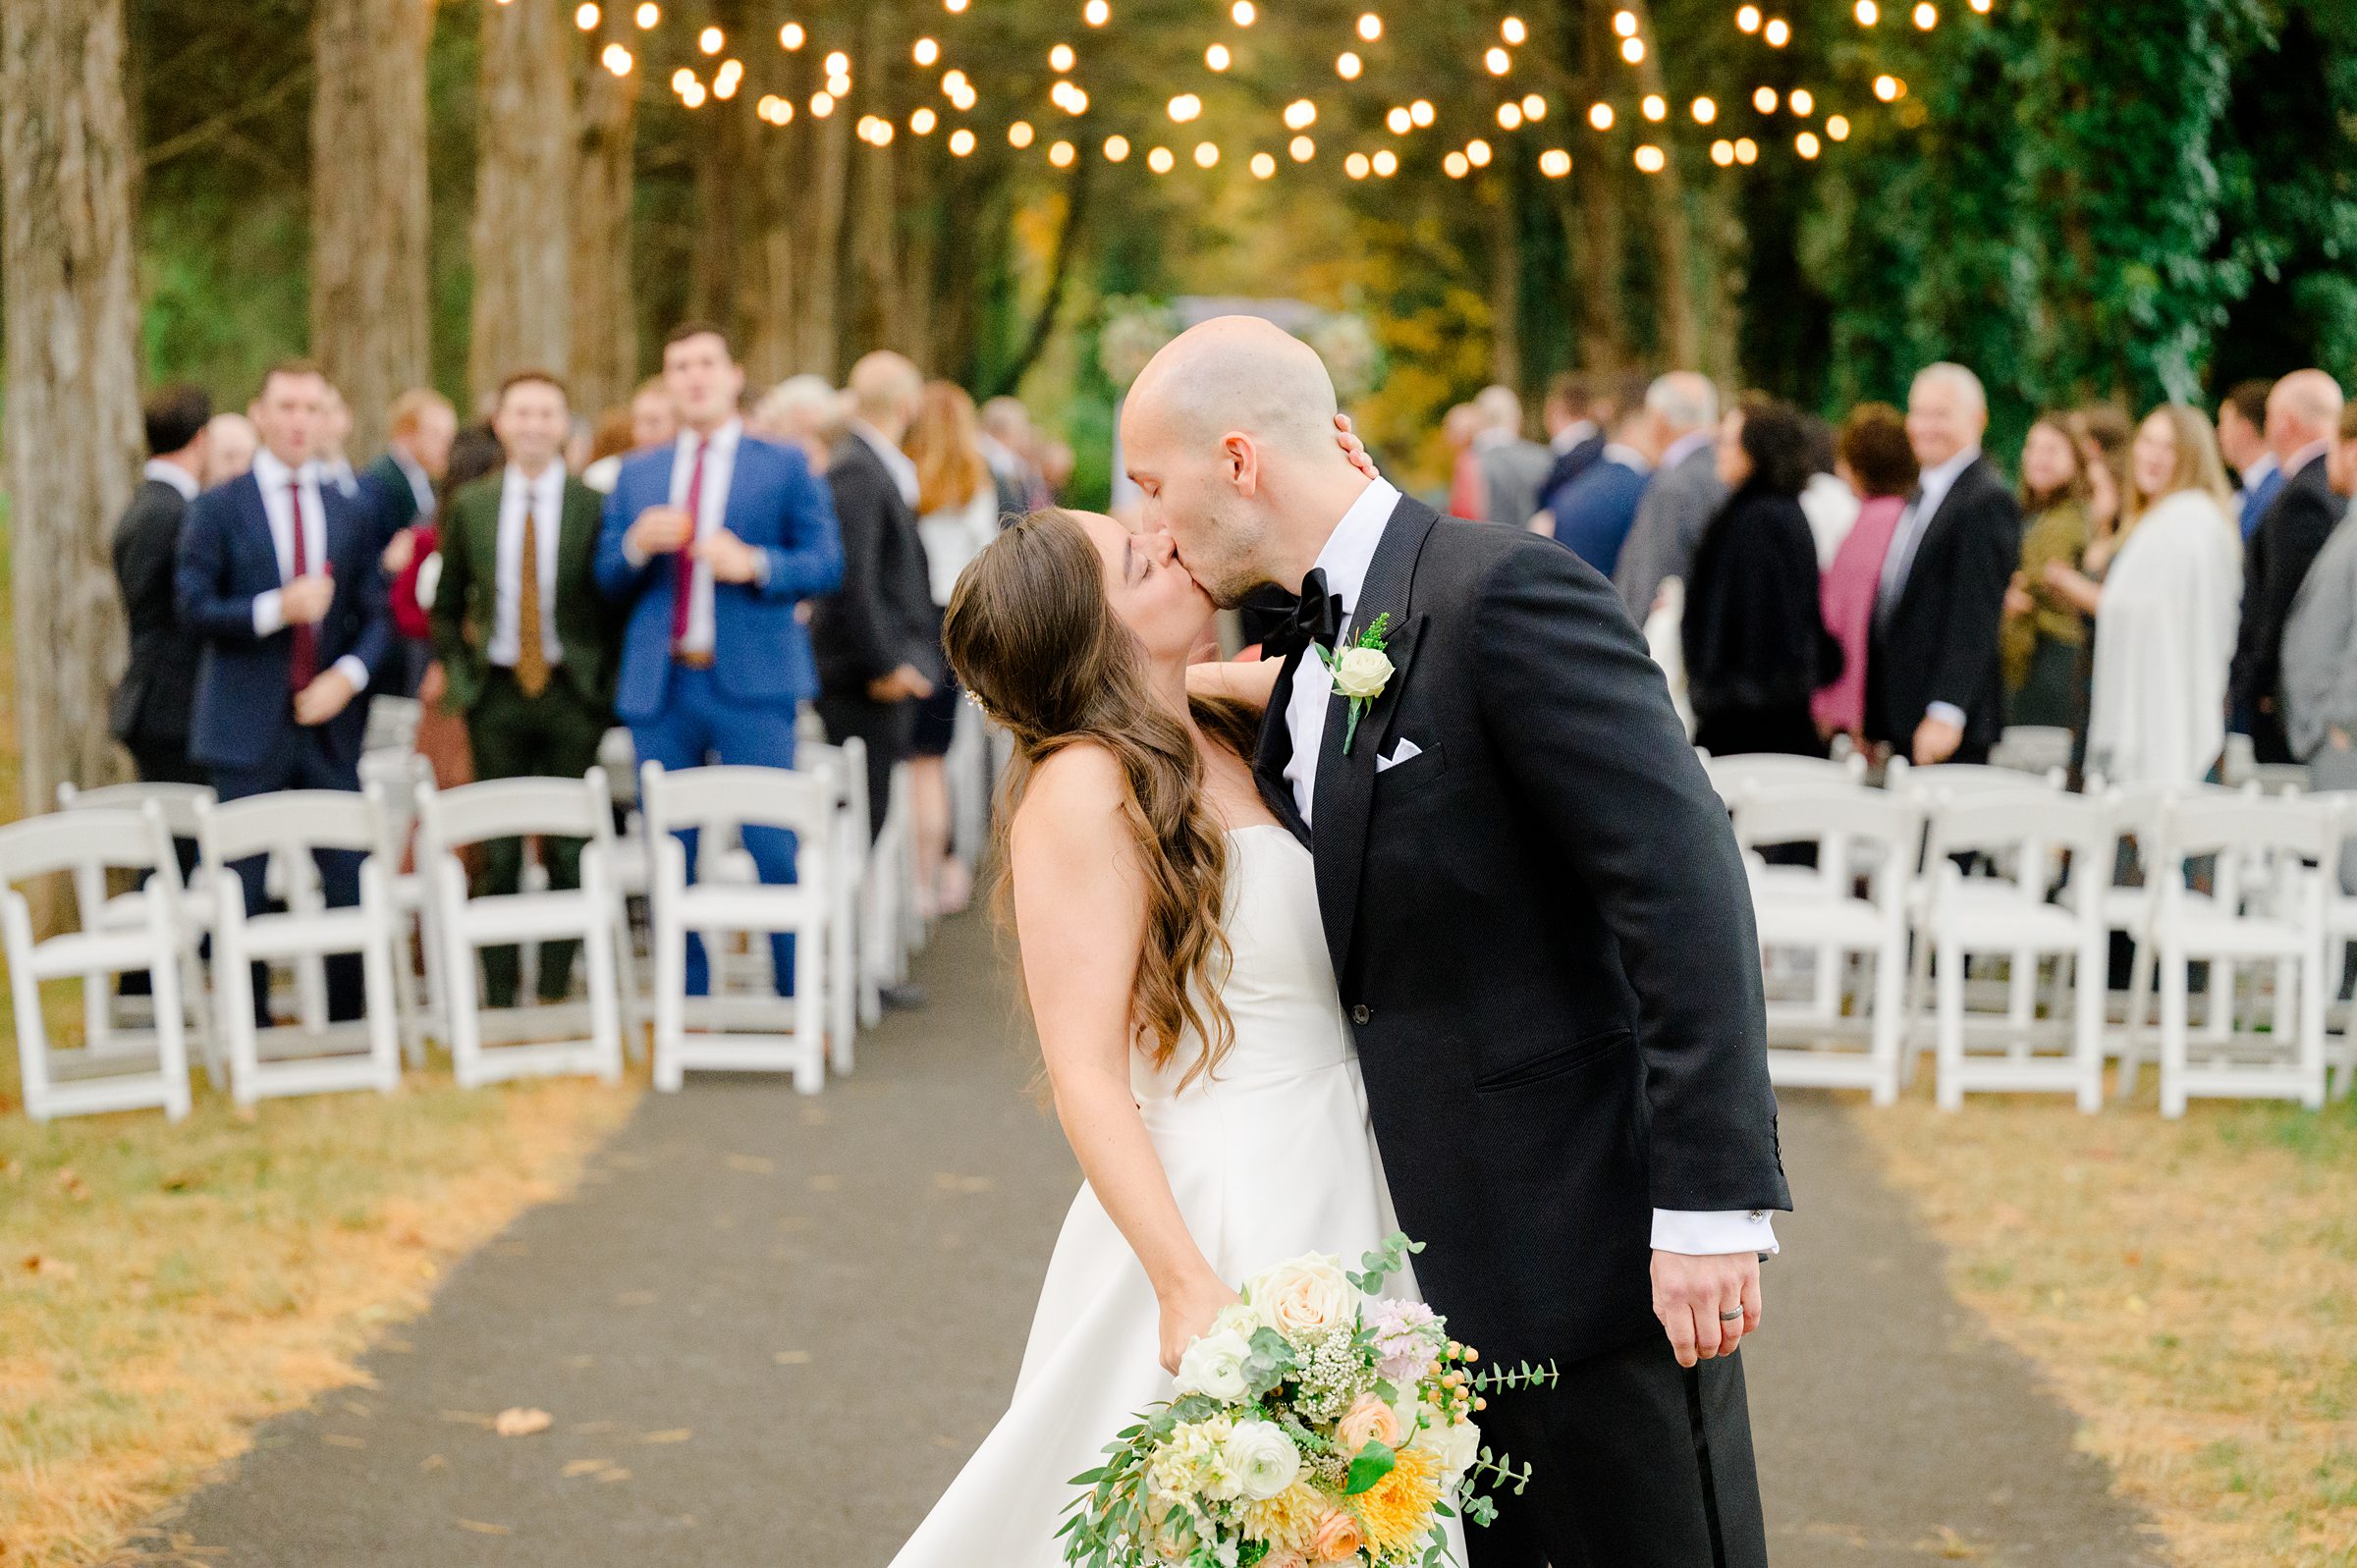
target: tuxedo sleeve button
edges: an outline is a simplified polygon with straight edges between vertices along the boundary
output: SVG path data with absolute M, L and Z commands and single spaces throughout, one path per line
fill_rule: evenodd
M 1372 1017 L 1372 1010 L 1366 1005 L 1362 1003 L 1352 1007 L 1350 1016 L 1354 1024 L 1363 1026 L 1369 1023 Z

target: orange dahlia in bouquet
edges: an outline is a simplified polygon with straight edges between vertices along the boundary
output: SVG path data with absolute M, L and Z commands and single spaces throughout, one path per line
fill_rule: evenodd
M 1554 1368 L 1482 1369 L 1476 1351 L 1448 1337 L 1446 1322 L 1423 1303 L 1381 1297 L 1382 1285 L 1422 1246 L 1398 1233 L 1351 1273 L 1333 1257 L 1313 1253 L 1279 1265 L 1243 1284 L 1241 1302 L 1226 1310 L 1180 1360 L 1174 1400 L 1146 1411 L 1106 1445 L 1107 1462 L 1073 1479 L 1082 1487 L 1060 1534 L 1067 1563 L 1084 1568 L 1307 1568 L 1326 1563 L 1377 1568 L 1439 1568 L 1450 1561 L 1445 1521 L 1458 1516 L 1485 1526 L 1496 1517 L 1492 1490 L 1521 1491 L 1530 1473 L 1483 1446 L 1475 1418 L 1493 1392 L 1555 1382 Z

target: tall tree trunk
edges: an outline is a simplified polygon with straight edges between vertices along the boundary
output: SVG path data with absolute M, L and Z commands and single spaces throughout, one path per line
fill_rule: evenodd
M 740 231 L 734 318 L 740 336 L 740 353 L 754 389 L 770 388 L 795 370 L 797 353 L 795 321 L 795 221 L 799 204 L 798 166 L 804 162 L 812 125 L 801 115 L 790 128 L 772 128 L 748 113 L 737 116 L 723 134 L 738 145 L 734 164 L 743 171 L 732 220 Z
M 1481 194 L 1489 242 L 1489 300 L 1492 323 L 1492 381 L 1520 391 L 1522 368 L 1521 340 L 1521 267 L 1520 233 L 1511 171 L 1500 170 L 1483 183 Z
M 13 537 L 17 718 L 24 804 L 28 813 L 50 809 L 58 783 L 103 784 L 115 766 L 107 726 L 110 674 L 119 666 L 124 632 L 109 564 L 108 535 L 131 494 L 141 452 L 137 351 L 138 330 L 132 208 L 132 138 L 124 94 L 125 35 L 122 0 L 7 0 L 0 8 L 0 296 L 5 296 L 7 488 Z
M 1662 171 L 1645 182 L 1656 275 L 1662 281 L 1655 291 L 1662 350 L 1671 365 L 1690 369 L 1699 367 L 1702 351 L 1702 334 L 1695 303 L 1696 281 L 1691 274 L 1685 194 L 1673 135 L 1660 135 L 1648 138 L 1661 148 L 1667 161 Z M 1658 32 L 1653 28 L 1648 0 L 1618 0 L 1639 19 L 1640 35 L 1657 39 L 1636 68 L 1641 93 L 1667 96 Z
M 425 64 L 433 14 L 430 0 L 317 0 L 312 30 L 317 83 L 312 112 L 312 237 L 310 321 L 312 350 L 352 406 L 355 454 L 364 456 L 382 447 L 388 404 L 401 391 L 430 380 Z
M 632 46 L 624 33 L 626 12 L 620 5 L 610 8 L 605 32 L 598 36 L 580 81 L 577 154 L 575 166 L 571 271 L 574 305 L 570 353 L 575 398 L 588 413 L 625 402 L 638 377 L 637 320 L 631 279 L 631 226 L 634 198 L 634 145 L 638 85 L 644 66 L 617 78 L 594 57 L 609 42 Z
M 802 346 L 796 356 L 797 367 L 835 380 L 841 372 L 841 297 L 844 214 L 853 147 L 852 117 L 841 107 L 811 129 L 810 206 L 800 227 L 801 240 L 795 296 Z
M 862 351 L 886 348 L 906 351 L 903 322 L 898 319 L 898 262 L 901 196 L 899 175 L 900 149 L 897 143 L 881 149 L 863 144 L 854 152 L 856 192 L 852 207 L 851 249 L 855 274 L 852 321 L 855 347 Z M 888 0 L 870 5 L 862 22 L 860 100 L 889 108 L 892 101 L 890 27 L 893 18 Z
M 572 201 L 575 188 L 576 123 L 573 99 L 573 35 L 577 31 L 560 0 L 508 0 L 482 6 L 476 193 L 471 239 L 473 276 L 468 367 L 469 392 L 476 407 L 486 404 L 504 376 L 525 366 L 568 375 L 572 345 Z

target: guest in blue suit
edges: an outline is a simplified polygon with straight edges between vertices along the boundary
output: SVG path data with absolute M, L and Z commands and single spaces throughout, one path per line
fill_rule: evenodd
M 1546 506 L 1554 520 L 1554 537 L 1606 576 L 1613 575 L 1652 473 L 1652 461 L 1644 446 L 1648 421 L 1641 408 L 1623 415 L 1596 460 L 1547 498 Z
M 677 770 L 705 764 L 794 767 L 797 705 L 818 691 L 809 638 L 795 612 L 801 599 L 833 591 L 843 576 L 843 551 L 831 499 L 798 451 L 747 435 L 738 410 L 745 376 L 719 328 L 692 322 L 674 330 L 664 347 L 663 377 L 683 426 L 675 443 L 628 459 L 606 505 L 595 567 L 599 589 L 623 608 L 626 622 L 615 710 L 630 730 L 639 759 Z M 743 838 L 765 883 L 795 881 L 793 836 L 777 829 L 752 829 Z M 685 977 L 691 995 L 708 992 L 707 962 L 699 941 L 689 936 Z M 792 982 L 792 938 L 772 939 L 780 987 Z M 692 874 L 696 836 L 683 833 Z
M 175 594 L 180 623 L 202 644 L 191 727 L 191 754 L 207 767 L 221 799 L 230 800 L 286 789 L 356 789 L 365 712 L 357 700 L 389 653 L 391 630 L 374 513 L 323 477 L 317 456 L 326 429 L 328 387 L 317 366 L 295 360 L 269 370 L 251 411 L 261 445 L 247 473 L 200 495 L 192 506 L 176 548 Z M 356 954 L 332 957 L 327 966 L 331 1018 L 357 1018 L 363 1010 L 360 960 Z M 331 906 L 357 903 L 359 854 L 324 850 L 317 855 L 323 893 Z M 264 907 L 264 859 L 258 856 L 238 864 L 248 910 Z M 256 1014 L 266 1012 L 266 991 L 256 986 Z

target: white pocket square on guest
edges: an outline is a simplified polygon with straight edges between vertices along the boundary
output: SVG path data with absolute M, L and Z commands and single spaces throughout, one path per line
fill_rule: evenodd
M 1377 760 L 1377 773 L 1382 773 L 1421 755 L 1421 749 L 1412 741 L 1402 736 L 1396 746 L 1393 754 L 1387 757 L 1379 756 Z

